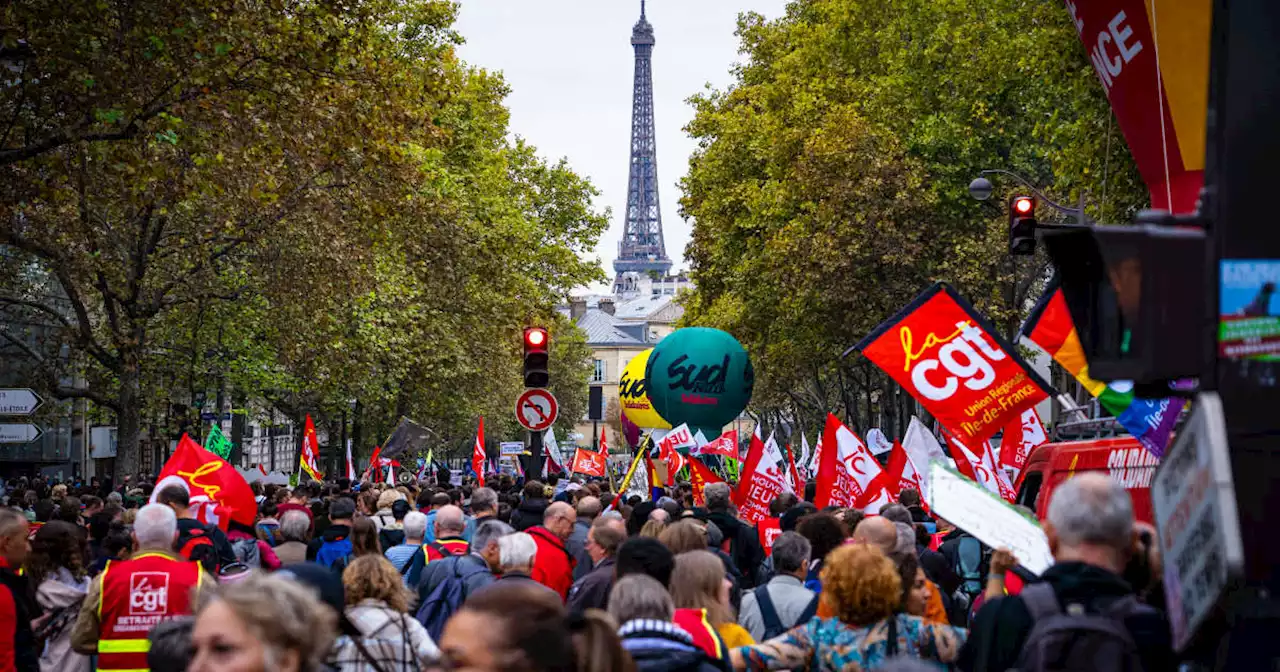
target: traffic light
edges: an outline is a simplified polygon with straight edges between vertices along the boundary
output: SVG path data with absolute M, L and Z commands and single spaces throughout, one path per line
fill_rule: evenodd
M 540 327 L 525 327 L 523 337 L 524 354 L 523 365 L 524 380 L 526 388 L 544 388 L 548 386 L 549 380 L 548 366 L 549 356 L 549 339 L 547 329 Z
M 1207 272 L 1205 231 L 1201 227 L 1185 225 L 1164 213 L 1143 211 L 1133 226 L 1097 226 L 1078 228 L 1047 228 L 1042 234 L 1046 250 L 1055 267 L 1088 364 L 1090 377 L 1102 381 L 1133 381 L 1137 386 L 1167 391 L 1169 381 L 1200 376 L 1207 355 L 1206 314 L 1209 299 L 1205 287 L 1213 285 Z
M 1036 203 L 1034 198 L 1027 196 L 1015 196 L 1010 202 L 1010 209 L 1009 254 L 1019 256 L 1030 256 L 1034 254 L 1036 246 L 1036 233 L 1037 223 L 1035 213 Z

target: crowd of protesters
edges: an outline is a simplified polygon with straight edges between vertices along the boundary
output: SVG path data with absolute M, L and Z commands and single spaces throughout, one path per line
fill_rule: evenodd
M 728 484 L 708 484 L 696 505 L 688 483 L 651 497 L 616 497 L 604 481 L 490 479 L 490 487 L 305 482 L 293 488 L 253 484 L 259 507 L 256 525 L 211 526 L 193 517 L 189 495 L 180 485 L 155 490 L 141 478 L 117 488 L 95 482 L 78 487 L 23 480 L 8 483 L 0 516 L 0 670 L 311 671 L 490 670 L 613 672 L 676 670 L 782 669 L 1167 670 L 1176 668 L 1158 586 L 1159 558 L 1153 530 L 1135 524 L 1128 492 L 1104 476 L 1081 475 L 1055 488 L 1044 526 L 1056 563 L 1034 581 L 1017 571 L 1017 558 L 1004 549 L 991 549 L 928 513 L 914 490 L 875 513 L 813 506 L 813 483 L 803 497 L 784 492 L 770 506 L 781 532 L 765 547 L 758 527 L 740 519 Z

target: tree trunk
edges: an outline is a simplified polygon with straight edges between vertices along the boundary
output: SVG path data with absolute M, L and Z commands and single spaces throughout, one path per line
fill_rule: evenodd
M 123 369 L 120 379 L 118 398 L 120 409 L 117 419 L 117 455 L 114 478 L 121 483 L 123 476 L 137 473 L 140 463 L 140 433 L 141 421 L 140 376 L 136 356 L 122 357 Z

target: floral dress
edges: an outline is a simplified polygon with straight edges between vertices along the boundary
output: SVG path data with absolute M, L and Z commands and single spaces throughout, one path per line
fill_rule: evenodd
M 967 632 L 947 625 L 927 623 L 921 618 L 904 614 L 896 615 L 868 626 L 857 627 L 846 624 L 834 618 L 816 618 L 773 639 L 753 646 L 741 647 L 734 651 L 735 662 L 749 670 L 781 670 L 798 669 L 814 671 L 860 670 L 874 670 L 893 657 L 902 656 L 945 664 L 954 663 Z

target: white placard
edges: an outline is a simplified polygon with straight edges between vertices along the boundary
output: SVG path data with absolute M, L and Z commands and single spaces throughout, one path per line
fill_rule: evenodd
M 1008 548 L 1026 569 L 1038 575 L 1050 567 L 1054 561 L 1045 535 L 1038 522 L 996 496 L 977 483 L 935 461 L 929 465 L 929 504 L 934 513 L 972 535 L 990 548 Z
M 521 442 L 500 442 L 500 456 L 522 455 L 525 451 L 525 445 Z

